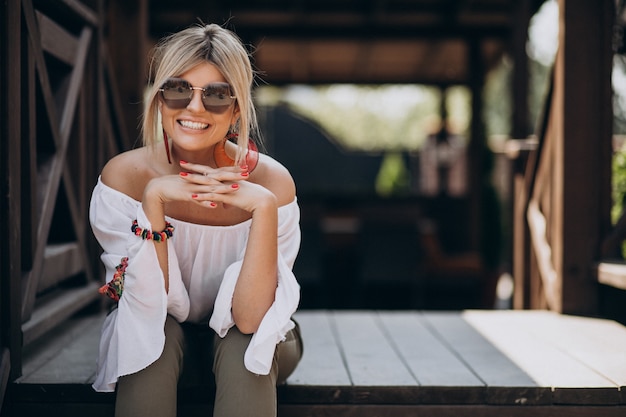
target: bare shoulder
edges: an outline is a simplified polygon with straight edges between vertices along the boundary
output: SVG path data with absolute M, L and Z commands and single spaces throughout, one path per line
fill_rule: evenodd
M 140 201 L 143 194 L 143 190 L 150 177 L 149 169 L 146 165 L 145 161 L 149 159 L 146 154 L 148 151 L 146 147 L 135 149 L 121 153 L 109 160 L 104 167 L 101 173 L 101 179 L 104 184 L 133 198 Z
M 279 162 L 267 155 L 261 154 L 258 169 L 257 175 L 254 181 L 265 187 L 274 193 L 278 200 L 279 206 L 283 206 L 292 202 L 296 195 L 296 188 L 295 183 L 288 169 Z

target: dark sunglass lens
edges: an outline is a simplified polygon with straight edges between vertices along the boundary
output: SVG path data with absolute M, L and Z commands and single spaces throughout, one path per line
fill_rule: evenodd
M 160 90 L 161 95 L 164 102 L 169 108 L 176 109 L 181 109 L 186 107 L 191 100 L 193 92 L 190 85 L 187 81 L 179 79 L 168 79 L 162 86 Z
M 181 80 L 169 80 L 162 86 L 163 94 L 164 98 L 168 100 L 174 100 L 189 99 L 192 95 L 192 91 L 188 82 Z
M 203 101 L 205 108 L 209 111 L 216 113 L 222 113 L 226 111 L 235 100 L 231 97 L 231 93 L 229 85 L 220 83 L 206 86 L 203 95 Z
M 203 100 L 205 104 L 210 105 L 229 105 L 233 100 L 228 86 L 214 86 L 208 85 L 205 89 L 203 96 Z

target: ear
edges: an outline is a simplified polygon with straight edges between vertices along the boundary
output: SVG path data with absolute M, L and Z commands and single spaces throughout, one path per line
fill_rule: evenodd
M 238 105 L 235 105 L 232 116 L 231 117 L 230 125 L 232 126 L 236 124 L 239 120 L 240 116 L 240 109 Z

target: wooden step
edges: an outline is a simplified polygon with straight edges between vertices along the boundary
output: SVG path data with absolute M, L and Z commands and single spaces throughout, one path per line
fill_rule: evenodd
M 562 315 L 543 311 L 475 311 L 453 312 L 387 311 L 305 311 L 294 316 L 301 326 L 304 342 L 304 355 L 296 371 L 278 391 L 280 417 L 322 416 L 391 416 L 425 415 L 437 417 L 464 415 L 476 417 L 545 417 L 549 416 L 616 417 L 626 415 L 626 364 L 622 350 L 626 343 L 626 328 L 614 321 Z M 10 384 L 3 416 L 112 416 L 114 406 L 114 394 L 95 393 L 90 386 L 94 378 L 97 347 L 103 314 L 73 318 L 62 325 L 58 331 L 35 342 L 26 350 L 23 377 Z M 212 414 L 212 394 L 205 387 L 187 387 L 179 392 L 179 415 L 189 417 Z

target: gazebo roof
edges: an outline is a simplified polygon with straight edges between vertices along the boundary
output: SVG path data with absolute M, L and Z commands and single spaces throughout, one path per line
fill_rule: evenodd
M 254 50 L 255 65 L 263 74 L 263 79 L 272 84 L 299 83 L 394 83 L 467 84 L 470 79 L 471 48 L 476 47 L 482 54 L 484 67 L 490 67 L 510 47 L 515 25 L 526 25 L 520 4 L 528 4 L 527 16 L 542 4 L 543 0 L 315 0 L 260 0 L 199 2 L 195 0 L 181 0 L 177 1 L 151 0 L 149 10 L 150 36 L 156 38 L 199 21 L 220 23 L 227 22 Z

